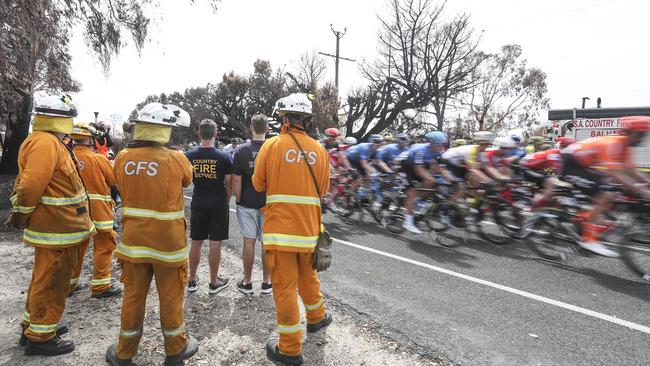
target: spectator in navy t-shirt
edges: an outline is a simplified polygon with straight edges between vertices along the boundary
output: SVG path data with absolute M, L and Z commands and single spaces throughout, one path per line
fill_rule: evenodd
M 199 128 L 200 146 L 186 153 L 187 157 L 193 166 L 193 181 L 194 187 L 191 205 L 190 232 L 192 243 L 189 255 L 190 275 L 188 285 L 188 291 L 193 292 L 197 290 L 199 280 L 196 274 L 200 260 L 202 243 L 208 239 L 210 243 L 209 257 L 210 279 L 208 293 L 215 294 L 227 287 L 229 280 L 218 276 L 221 254 L 221 241 L 228 239 L 229 213 L 228 201 L 232 193 L 232 163 L 228 156 L 214 147 L 217 130 L 217 124 L 209 119 L 201 121 Z
M 251 181 L 254 170 L 256 157 L 265 140 L 265 136 L 268 130 L 268 117 L 262 114 L 256 114 L 251 119 L 251 128 L 252 140 L 238 147 L 235 152 L 233 162 L 233 184 L 237 205 L 237 215 L 244 242 L 243 255 L 243 279 L 237 284 L 237 288 L 241 293 L 249 294 L 253 292 L 251 275 L 254 258 L 255 242 L 262 239 L 262 228 L 264 219 L 260 209 L 265 205 L 266 197 L 264 192 L 257 192 L 254 188 Z M 265 294 L 273 293 L 270 281 L 270 276 L 264 262 L 264 255 L 262 255 L 263 271 L 263 279 L 260 291 Z

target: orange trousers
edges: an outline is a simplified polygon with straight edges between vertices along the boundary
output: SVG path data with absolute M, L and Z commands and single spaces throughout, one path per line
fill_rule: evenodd
M 69 288 L 69 282 L 79 257 L 80 244 L 62 249 L 48 249 L 35 247 L 34 265 L 30 284 L 27 295 L 27 299 L 23 316 L 22 326 L 26 337 L 35 342 L 45 342 L 54 337 L 58 324 L 62 317 Z
M 271 250 L 265 251 L 266 263 L 269 269 L 273 286 L 273 296 L 276 307 L 276 314 L 279 337 L 279 351 L 286 355 L 292 356 L 301 354 L 302 338 L 302 326 L 297 296 L 297 291 L 304 302 L 307 320 L 309 324 L 317 323 L 323 319 L 325 315 L 323 296 L 320 290 L 320 281 L 317 273 L 312 267 L 313 253 L 301 253 Z
M 135 263 L 124 261 L 120 261 L 122 269 L 121 281 L 124 285 L 124 293 L 121 311 L 121 325 L 117 349 L 117 356 L 121 359 L 129 359 L 136 355 L 138 347 L 142 334 L 146 300 L 152 278 L 154 277 L 159 297 L 160 317 L 162 331 L 164 336 L 165 350 L 166 355 L 170 356 L 179 354 L 185 347 L 188 339 L 184 323 L 184 299 L 188 276 L 188 268 L 187 264 L 177 267 L 168 267 L 156 264 L 146 263 Z
M 92 294 L 96 294 L 104 292 L 111 288 L 112 262 L 113 253 L 116 247 L 116 240 L 117 234 L 113 231 L 98 231 L 93 238 L 93 273 L 91 281 Z M 81 243 L 78 262 L 74 270 L 73 275 L 70 281 L 70 294 L 75 290 L 78 285 L 84 259 L 90 240 L 89 239 Z

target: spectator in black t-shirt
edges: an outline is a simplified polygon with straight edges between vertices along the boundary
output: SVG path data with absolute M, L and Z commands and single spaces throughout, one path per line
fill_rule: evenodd
M 193 181 L 194 187 L 191 204 L 190 235 L 192 242 L 189 257 L 190 275 L 188 285 L 188 292 L 197 291 L 199 279 L 196 274 L 201 256 L 201 248 L 204 241 L 208 238 L 210 245 L 209 256 L 210 280 L 208 293 L 215 294 L 226 288 L 229 280 L 218 276 L 221 256 L 221 241 L 228 239 L 229 213 L 228 201 L 232 193 L 232 164 L 228 156 L 214 147 L 215 140 L 217 133 L 217 126 L 214 121 L 207 119 L 200 122 L 199 128 L 200 146 L 186 153 L 187 157 L 193 166 Z
M 256 240 L 262 240 L 263 215 L 260 210 L 265 204 L 266 198 L 264 192 L 257 192 L 252 185 L 251 178 L 253 174 L 257 154 L 264 143 L 266 134 L 268 130 L 268 118 L 262 114 L 256 114 L 251 119 L 251 126 L 252 140 L 240 146 L 235 152 L 233 160 L 233 186 L 236 197 L 237 207 L 237 216 L 244 242 L 243 253 L 243 278 L 237 285 L 237 289 L 241 292 L 247 294 L 253 293 L 252 282 L 252 270 L 254 259 Z M 260 291 L 265 294 L 273 293 L 269 274 L 264 261 L 264 255 L 262 255 L 263 271 L 263 280 Z

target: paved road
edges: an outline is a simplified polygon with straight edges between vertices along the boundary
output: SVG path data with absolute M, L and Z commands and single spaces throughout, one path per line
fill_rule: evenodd
M 603 258 L 576 258 L 568 263 L 560 265 L 538 260 L 519 243 L 501 247 L 474 241 L 461 248 L 449 249 L 435 245 L 429 237 L 392 236 L 368 221 L 342 221 L 328 213 L 325 220 L 333 237 L 340 240 L 334 243 L 334 266 L 322 276 L 323 289 L 326 294 L 369 316 L 384 327 L 387 332 L 398 333 L 433 354 L 442 354 L 455 364 L 479 365 L 486 364 L 521 365 L 648 365 L 650 358 L 650 285 L 637 281 L 618 260 Z M 239 245 L 237 217 L 231 213 L 231 245 Z

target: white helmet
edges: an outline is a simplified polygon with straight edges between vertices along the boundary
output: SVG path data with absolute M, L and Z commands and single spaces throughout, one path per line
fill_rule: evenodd
M 354 137 L 350 136 L 345 138 L 345 144 L 351 146 L 356 145 L 357 143 L 357 139 Z
M 174 126 L 181 127 L 190 127 L 191 122 L 191 118 L 188 112 L 175 105 L 168 105 L 168 107 L 172 108 L 177 118 L 176 125 Z
M 277 114 L 281 116 L 288 113 L 304 114 L 309 115 L 313 115 L 312 110 L 312 103 L 311 98 L 307 94 L 301 93 L 295 93 L 286 97 L 280 98 L 276 103 L 272 114 Z
M 494 145 L 498 146 L 500 148 L 515 148 L 517 147 L 517 143 L 512 138 L 508 137 L 499 137 L 494 140 Z
M 132 120 L 134 123 L 143 122 L 153 124 L 168 126 L 184 126 L 185 121 L 181 121 L 181 116 L 185 111 L 176 106 L 163 104 L 157 102 L 153 102 L 146 105 L 140 110 L 136 119 Z M 187 120 L 189 120 L 189 115 L 186 116 Z
M 72 118 L 77 116 L 77 108 L 73 103 L 70 96 L 64 93 L 57 95 L 52 95 L 41 98 L 36 103 L 34 107 L 34 114 L 48 116 Z
M 487 131 L 479 131 L 474 134 L 473 138 L 473 142 L 476 143 L 480 144 L 484 143 L 486 144 L 490 144 L 494 141 L 495 137 L 494 133 Z

